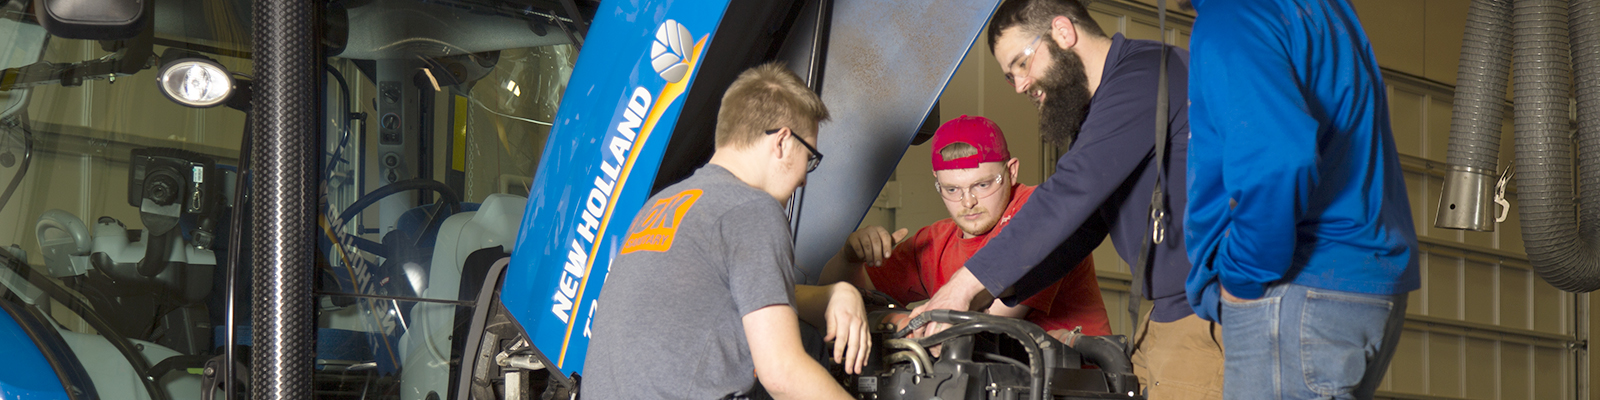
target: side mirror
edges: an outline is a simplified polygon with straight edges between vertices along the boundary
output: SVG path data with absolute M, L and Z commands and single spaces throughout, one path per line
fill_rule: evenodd
M 135 37 L 143 30 L 152 12 L 149 2 L 155 0 L 35 0 L 35 14 L 39 22 L 51 35 L 64 38 L 95 40 L 123 40 Z

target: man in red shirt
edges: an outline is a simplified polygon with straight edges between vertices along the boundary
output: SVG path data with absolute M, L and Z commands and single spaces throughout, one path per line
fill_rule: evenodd
M 1009 155 L 1005 139 L 999 127 L 987 118 L 963 116 L 942 124 L 932 139 L 932 164 L 938 191 L 951 216 L 919 230 L 910 240 L 900 242 L 909 231 L 903 228 L 891 234 L 881 226 L 866 226 L 851 234 L 845 245 L 824 270 L 823 282 L 846 280 L 861 288 L 876 289 L 903 303 L 926 300 L 948 282 L 951 275 L 962 267 L 969 257 L 1003 229 L 1032 193 L 1035 187 L 1016 183 L 1019 161 Z M 1079 326 L 1085 335 L 1110 335 L 1111 331 L 1094 271 L 1092 258 L 1085 258 L 1080 266 L 1055 284 L 1011 308 L 997 300 L 986 311 L 990 314 L 1023 319 L 1035 323 L 1057 338 Z

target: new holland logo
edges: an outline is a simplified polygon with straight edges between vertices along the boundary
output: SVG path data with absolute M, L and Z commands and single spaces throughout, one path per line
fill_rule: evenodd
M 656 33 L 651 54 L 652 64 L 656 72 L 670 83 L 675 83 L 683 79 L 690 68 L 684 61 L 692 40 L 689 30 L 677 21 L 669 19 L 661 25 Z

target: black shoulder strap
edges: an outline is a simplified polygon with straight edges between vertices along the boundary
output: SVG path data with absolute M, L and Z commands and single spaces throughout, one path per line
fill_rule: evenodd
M 1165 167 L 1166 145 L 1169 138 L 1168 130 L 1169 104 L 1167 67 L 1168 53 L 1165 24 L 1166 18 L 1166 0 L 1158 0 L 1158 23 L 1162 48 L 1159 68 L 1157 105 L 1155 115 L 1156 120 L 1154 161 L 1156 179 L 1150 204 L 1149 234 L 1142 242 L 1139 258 L 1131 267 L 1133 275 L 1128 311 L 1130 319 L 1133 323 L 1135 345 L 1127 347 L 1129 356 L 1137 349 L 1140 305 L 1148 289 L 1147 277 L 1151 269 L 1154 247 L 1164 241 L 1165 231 L 1166 208 L 1164 188 L 1166 171 Z

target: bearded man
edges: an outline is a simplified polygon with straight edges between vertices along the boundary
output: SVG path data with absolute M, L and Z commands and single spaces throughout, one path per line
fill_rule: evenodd
M 989 24 L 988 41 L 1002 72 L 1018 93 L 1028 95 L 1040 109 L 1040 135 L 1045 142 L 1066 148 L 1050 178 L 1038 186 L 1007 227 L 971 257 L 917 313 L 935 309 L 965 310 L 992 295 L 1012 306 L 1059 281 L 1108 236 L 1122 259 L 1146 277 L 1134 291 L 1154 304 L 1133 342 L 1135 371 L 1151 399 L 1180 398 L 1222 398 L 1222 344 L 1216 326 L 1196 317 L 1186 298 L 1184 282 L 1192 266 L 1185 253 L 1183 232 L 1188 135 L 1187 52 L 1152 41 L 1126 39 L 1120 34 L 1107 37 L 1078 0 L 1010 0 L 999 7 Z M 1155 152 L 1159 73 L 1163 48 L 1167 50 L 1168 108 L 1165 155 Z M 1151 242 L 1150 206 L 1159 173 L 1165 195 L 1164 240 Z M 1164 157 L 1165 171 L 1158 171 L 1156 157 Z M 1148 262 L 1140 256 L 1145 246 L 1150 246 Z M 942 329 L 938 323 L 924 333 Z

